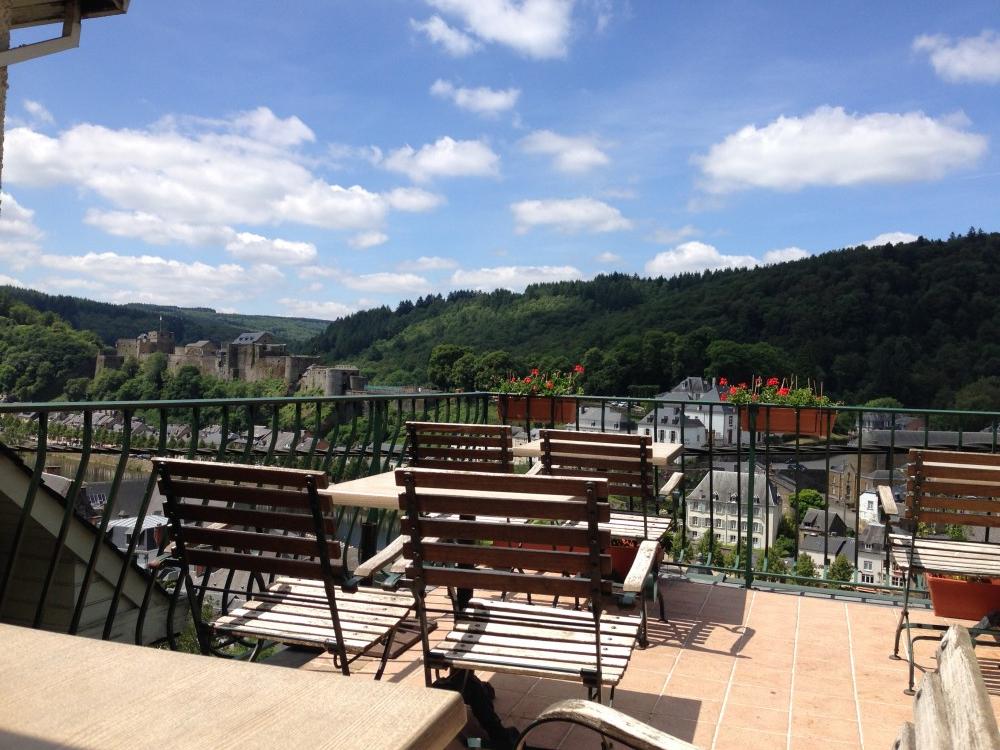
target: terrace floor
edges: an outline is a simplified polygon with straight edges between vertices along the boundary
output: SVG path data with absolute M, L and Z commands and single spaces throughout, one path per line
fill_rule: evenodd
M 669 623 L 660 623 L 650 609 L 650 646 L 635 652 L 614 699 L 614 707 L 706 750 L 797 748 L 890 748 L 902 721 L 912 719 L 912 697 L 905 695 L 907 665 L 889 658 L 899 607 L 874 604 L 668 579 L 660 581 Z M 523 727 L 550 703 L 565 697 L 585 697 L 583 688 L 577 684 L 519 676 L 482 674 L 496 687 L 496 708 L 505 723 Z M 600 747 L 596 735 L 563 725 L 548 725 L 532 733 L 532 744 L 570 749 Z M 388 664 L 384 681 L 423 683 L 419 644 Z M 980 647 L 977 651 L 995 711 L 1000 715 L 1000 648 Z M 934 669 L 935 640 L 917 643 L 918 665 Z M 328 656 L 309 658 L 301 669 L 333 670 Z M 377 664 L 372 660 L 357 662 L 357 672 L 372 674 Z M 914 620 L 938 621 L 930 612 L 917 611 Z M 293 665 L 297 658 L 289 653 L 286 664 Z

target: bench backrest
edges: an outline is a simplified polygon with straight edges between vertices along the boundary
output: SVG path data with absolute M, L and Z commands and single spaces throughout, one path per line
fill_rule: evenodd
M 607 481 L 555 477 L 459 472 L 415 468 L 396 470 L 400 507 L 405 513 L 401 532 L 409 537 L 404 546 L 404 556 L 413 561 L 406 574 L 413 580 L 416 594 L 429 585 L 508 592 L 591 598 L 599 612 L 601 597 L 611 593 L 610 532 L 599 530 L 598 524 L 610 520 Z M 527 570 L 554 574 L 543 575 L 521 572 Z
M 905 517 L 914 522 L 990 527 L 1000 526 L 1000 454 L 986 454 L 918 449 L 911 449 L 909 456 Z
M 655 475 L 652 463 L 652 444 L 650 436 L 630 435 L 613 435 L 565 430 L 543 429 L 540 433 L 542 444 L 542 461 L 544 474 L 588 478 L 602 478 L 609 481 L 609 495 L 625 497 L 631 511 L 637 498 L 644 513 L 647 502 L 655 497 Z
M 510 426 L 503 425 L 421 422 L 406 422 L 409 452 L 409 463 L 413 466 L 424 468 L 443 468 L 463 471 L 512 472 L 512 431 Z
M 157 458 L 153 461 L 177 553 L 187 573 L 189 566 L 202 566 L 207 569 L 229 569 L 267 576 L 283 575 L 328 581 L 342 558 L 340 544 L 335 538 L 336 522 L 322 513 L 321 502 L 316 491 L 329 485 L 325 472 L 223 463 Z

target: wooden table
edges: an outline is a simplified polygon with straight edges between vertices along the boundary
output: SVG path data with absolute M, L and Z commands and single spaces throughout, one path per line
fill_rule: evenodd
M 654 443 L 652 445 L 652 457 L 651 462 L 654 466 L 665 467 L 683 450 L 683 445 L 675 443 Z M 513 455 L 519 457 L 541 458 L 542 454 L 542 442 L 541 439 L 513 445 Z M 615 443 L 604 443 L 609 446 Z
M 149 750 L 229 747 L 250 750 L 286 747 L 346 750 L 445 748 L 466 723 L 466 711 L 459 693 L 373 681 L 369 674 L 348 677 L 121 644 L 0 624 L 0 747 L 69 748 L 76 750 Z

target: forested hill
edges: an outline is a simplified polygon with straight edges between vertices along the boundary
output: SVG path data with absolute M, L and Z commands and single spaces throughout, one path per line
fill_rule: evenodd
M 0 286 L 0 295 L 12 301 L 21 302 L 38 311 L 54 313 L 77 329 L 93 331 L 104 344 L 113 347 L 117 338 L 131 338 L 141 333 L 159 329 L 161 315 L 163 329 L 174 332 L 177 343 L 187 343 L 202 339 L 230 341 L 243 332 L 264 330 L 273 333 L 280 342 L 291 344 L 293 351 L 302 343 L 322 332 L 328 325 L 327 321 L 313 319 L 219 313 L 209 308 L 186 308 L 133 303 L 121 305 L 100 302 L 69 296 L 56 296 L 18 287 Z
M 523 294 L 456 292 L 445 298 L 434 295 L 397 306 L 364 311 L 332 323 L 310 346 L 331 360 L 351 359 L 381 382 L 420 382 L 481 387 L 493 371 L 506 366 L 565 366 L 580 361 L 587 367 L 587 392 L 625 395 L 630 386 L 670 386 L 684 376 L 700 374 L 746 377 L 753 371 L 822 379 L 828 392 L 850 403 L 890 395 L 911 406 L 952 406 L 963 386 L 992 387 L 1000 394 L 1000 380 L 982 380 L 1000 375 L 1000 234 L 971 230 L 967 235 L 936 241 L 831 251 L 794 262 L 746 270 L 724 270 L 657 280 L 612 273 L 589 280 L 529 286 Z M 440 351 L 428 371 L 432 350 L 443 343 L 460 347 Z

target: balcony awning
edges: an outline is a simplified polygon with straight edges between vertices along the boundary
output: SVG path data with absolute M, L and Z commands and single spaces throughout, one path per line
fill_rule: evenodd
M 67 6 L 73 4 L 76 0 L 13 0 L 11 9 L 12 17 L 12 28 L 15 29 L 38 25 L 63 22 L 67 15 Z M 130 0 L 81 0 L 81 19 L 85 19 L 126 13 Z

